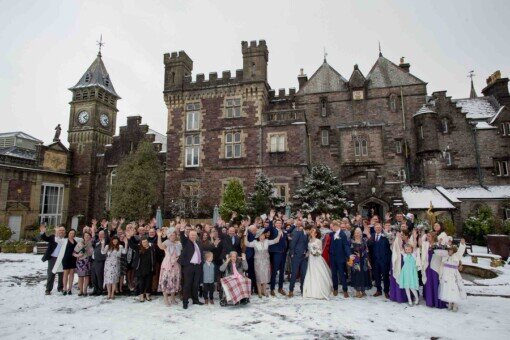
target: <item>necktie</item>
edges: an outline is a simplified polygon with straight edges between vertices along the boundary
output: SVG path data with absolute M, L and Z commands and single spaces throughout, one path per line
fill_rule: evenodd
M 236 244 L 235 243 L 235 236 L 232 236 L 232 245 Z
M 200 264 L 201 262 L 200 250 L 197 244 L 195 242 L 194 244 L 195 252 L 197 255 L 198 260 L 197 261 L 198 263 L 196 264 Z
M 379 241 L 380 235 L 381 234 L 377 234 L 376 241 L 376 242 Z

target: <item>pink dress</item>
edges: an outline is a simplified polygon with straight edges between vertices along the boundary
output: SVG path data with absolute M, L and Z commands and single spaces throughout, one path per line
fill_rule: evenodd
M 171 242 L 169 239 L 162 243 L 166 246 L 165 252 L 165 256 L 161 265 L 160 275 L 158 289 L 159 292 L 163 292 L 169 294 L 176 293 L 180 291 L 181 269 L 178 259 L 181 253 L 182 247 L 181 242 Z

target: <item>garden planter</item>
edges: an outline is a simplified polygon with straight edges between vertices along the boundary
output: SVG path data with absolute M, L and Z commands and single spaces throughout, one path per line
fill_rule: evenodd
M 491 253 L 501 256 L 504 261 L 506 261 L 510 254 L 510 236 L 504 235 L 491 234 L 486 236 L 487 246 Z
M 16 250 L 16 246 L 14 245 L 7 244 L 9 245 L 3 245 L 2 248 L 2 252 L 5 253 L 14 253 L 18 252 Z

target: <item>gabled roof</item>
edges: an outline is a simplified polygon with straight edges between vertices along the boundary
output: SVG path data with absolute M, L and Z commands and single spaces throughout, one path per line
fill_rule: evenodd
M 14 137 L 13 136 L 29 140 L 33 141 L 37 143 L 42 143 L 43 141 L 36 138 L 30 135 L 20 131 L 16 131 L 14 132 L 10 132 L 0 133 L 0 138 L 10 137 Z
M 326 92 L 347 91 L 347 85 L 346 87 L 347 80 L 339 73 L 334 69 L 325 61 L 319 68 L 311 77 L 306 83 L 303 88 L 298 91 L 301 94 L 323 93 Z
M 55 150 L 58 151 L 67 152 L 69 151 L 67 147 L 59 140 L 57 141 L 55 141 L 48 145 L 47 144 L 47 149 Z
M 464 99 L 453 99 L 452 102 L 457 104 L 455 105 L 461 109 L 461 111 L 466 114 L 466 119 L 487 119 L 491 118 L 497 114 L 497 110 L 496 103 L 493 97 L 489 96 L 489 97 L 466 98 Z
M 416 116 L 427 113 L 436 113 L 435 111 L 425 104 L 423 104 L 423 105 L 417 112 L 412 115 L 415 116 Z
M 102 88 L 111 94 L 120 99 L 120 96 L 116 93 L 111 80 L 104 64 L 101 57 L 101 53 L 98 53 L 97 57 L 80 79 L 77 84 L 69 89 L 72 90 L 77 89 L 97 86 Z
M 350 83 L 351 88 L 359 88 L 364 87 L 366 80 L 364 76 L 360 70 L 359 71 L 358 65 L 354 65 L 354 69 L 349 80 L 349 85 Z
M 427 84 L 410 73 L 407 72 L 381 55 L 376 62 L 366 77 L 368 81 L 368 88 L 380 88 L 402 86 L 420 84 Z

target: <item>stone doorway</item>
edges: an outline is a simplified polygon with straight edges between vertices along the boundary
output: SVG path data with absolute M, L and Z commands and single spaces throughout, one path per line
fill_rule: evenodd
M 375 197 L 371 197 L 358 205 L 358 211 L 362 216 L 364 218 L 370 218 L 375 215 L 379 216 L 379 221 L 384 221 L 384 217 L 389 208 L 387 203 Z

